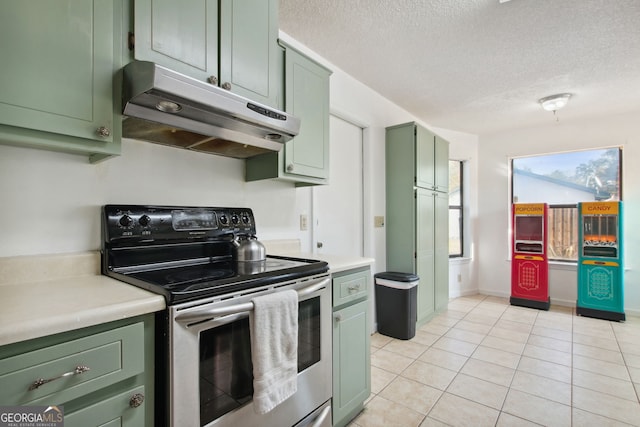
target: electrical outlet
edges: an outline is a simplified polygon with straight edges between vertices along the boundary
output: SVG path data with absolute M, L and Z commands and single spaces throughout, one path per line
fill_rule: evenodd
M 457 275 L 457 279 L 458 283 L 461 283 L 462 279 L 462 275 L 460 273 Z
M 308 228 L 308 216 L 305 214 L 301 214 L 300 217 L 300 231 L 306 231 Z
M 384 216 L 374 216 L 374 227 L 378 228 L 383 227 L 384 227 Z

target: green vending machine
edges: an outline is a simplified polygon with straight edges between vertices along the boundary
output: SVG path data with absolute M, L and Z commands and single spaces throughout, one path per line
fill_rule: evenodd
M 579 220 L 579 240 L 580 248 L 578 262 L 578 296 L 576 310 L 578 315 L 618 321 L 625 321 L 624 304 L 623 234 L 622 229 L 622 202 L 584 202 L 578 204 Z

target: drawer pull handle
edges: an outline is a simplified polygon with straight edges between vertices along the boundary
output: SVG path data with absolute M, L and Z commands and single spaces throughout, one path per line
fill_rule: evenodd
M 348 289 L 349 293 L 356 292 L 360 290 L 360 285 L 352 285 L 354 286 L 349 286 Z
M 141 406 L 144 401 L 144 395 L 140 393 L 135 393 L 131 398 L 129 402 L 129 406 L 132 408 L 136 408 L 140 406 Z
M 72 371 L 64 373 L 56 377 L 51 378 L 47 379 L 40 378 L 32 383 L 28 390 L 31 391 L 38 389 L 39 387 L 43 385 L 61 378 L 81 374 L 90 370 L 90 368 L 83 365 L 79 365 Z

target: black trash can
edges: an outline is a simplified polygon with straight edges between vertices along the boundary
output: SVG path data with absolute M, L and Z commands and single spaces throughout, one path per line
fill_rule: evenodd
M 383 272 L 374 275 L 375 283 L 376 311 L 378 332 L 384 335 L 399 339 L 407 340 L 414 337 L 417 318 L 417 286 L 419 282 L 419 278 L 416 274 L 396 272 Z

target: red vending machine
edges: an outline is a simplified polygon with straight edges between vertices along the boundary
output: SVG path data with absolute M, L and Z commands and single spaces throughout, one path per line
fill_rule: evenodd
M 543 203 L 519 203 L 512 206 L 513 221 L 512 240 L 512 259 L 511 292 L 510 304 L 539 309 L 548 310 L 550 305 L 548 286 L 547 228 L 547 220 L 548 206 Z

